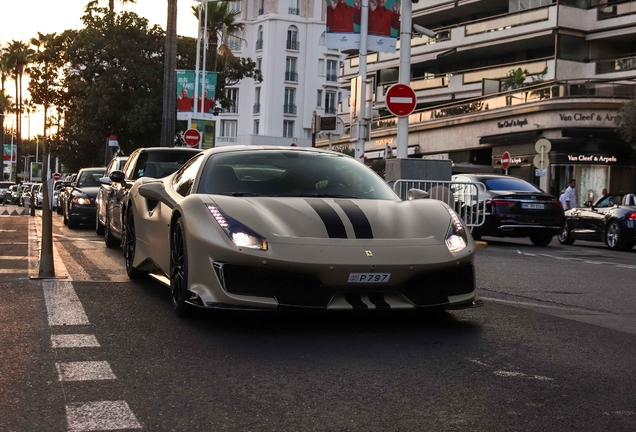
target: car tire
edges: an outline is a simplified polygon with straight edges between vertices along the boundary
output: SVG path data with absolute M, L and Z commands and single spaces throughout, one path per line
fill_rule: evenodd
M 106 247 L 111 248 L 117 247 L 120 246 L 120 242 L 112 235 L 110 228 L 110 221 L 107 213 L 106 220 L 106 221 L 104 225 L 104 235 L 105 243 Z
M 136 233 L 133 214 L 132 213 L 132 209 L 130 209 L 127 214 L 124 233 L 122 241 L 123 247 L 123 253 L 125 261 L 125 265 L 127 274 L 130 279 L 137 279 L 145 276 L 149 273 L 137 269 L 133 267 L 133 264 L 136 251 Z
M 101 235 L 105 234 L 104 233 L 104 226 L 99 220 L 99 208 L 97 208 L 96 211 L 95 230 L 96 234 Z
M 76 229 L 79 225 L 79 223 L 71 217 L 69 216 L 67 220 L 67 224 L 69 229 Z
M 630 245 L 626 240 L 623 235 L 622 230 L 620 224 L 617 220 L 611 220 L 607 226 L 605 232 L 605 242 L 608 248 L 612 250 L 628 250 Z
M 530 237 L 531 242 L 536 246 L 546 246 L 551 243 L 552 239 L 552 235 L 550 234 L 540 234 L 531 236 Z
M 188 256 L 185 235 L 185 229 L 183 219 L 179 218 L 176 222 L 171 236 L 170 261 L 170 287 L 171 301 L 175 312 L 178 316 L 183 317 L 187 316 L 190 311 L 190 306 L 186 301 L 187 297 L 188 275 Z
M 559 234 L 557 236 L 558 241 L 562 244 L 565 245 L 571 245 L 576 241 L 572 238 L 569 227 L 568 228 L 567 223 L 564 227 L 563 231 Z

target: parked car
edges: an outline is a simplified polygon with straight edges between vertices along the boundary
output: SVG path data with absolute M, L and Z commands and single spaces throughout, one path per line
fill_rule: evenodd
M 19 200 L 19 204 L 20 206 L 24 206 L 26 198 L 31 199 L 31 191 L 32 185 L 31 183 L 27 184 L 23 183 L 22 188 L 21 194 Z
M 63 180 L 58 180 L 54 182 L 53 187 L 52 209 L 52 210 L 56 210 L 58 207 L 58 197 L 59 191 L 63 186 Z
M 104 223 L 104 233 L 106 247 L 115 247 L 120 246 L 123 234 L 124 217 L 129 198 L 129 191 L 135 181 L 141 177 L 159 178 L 172 174 L 196 154 L 201 153 L 201 150 L 188 148 L 173 148 L 157 147 L 155 148 L 141 148 L 134 151 L 129 157 L 122 171 L 116 170 L 110 173 L 109 179 L 104 179 L 104 183 L 112 185 L 112 190 L 106 202 L 106 217 Z
M 15 183 L 11 182 L 0 181 L 0 203 L 1 203 L 5 202 L 5 195 L 6 197 L 6 202 L 11 202 L 10 201 L 10 194 L 9 190 L 12 185 Z M 6 195 L 9 194 L 9 196 Z
M 348 156 L 322 150 L 301 148 L 235 146 L 211 149 L 195 157 L 174 174 L 162 179 L 142 178 L 133 184 L 126 213 L 124 252 L 127 273 L 132 279 L 151 272 L 161 275 L 170 286 L 173 307 L 178 315 L 186 314 L 191 305 L 212 308 L 267 310 L 284 309 L 311 310 L 439 310 L 473 307 L 476 295 L 473 263 L 474 243 L 463 222 L 447 204 L 433 199 L 402 201 L 376 173 Z
M 75 228 L 81 223 L 92 223 L 95 219 L 95 214 L 96 210 L 95 203 L 95 199 L 100 186 L 100 180 L 103 176 L 105 168 L 100 167 L 82 169 L 77 173 L 77 178 L 66 198 L 67 202 L 66 210 L 64 216 L 64 223 L 70 228 Z
M 19 190 L 18 185 L 12 185 L 7 192 L 8 196 L 7 200 L 10 204 L 17 205 L 19 204 L 21 192 L 21 187 Z
M 35 207 L 38 209 L 42 208 L 43 195 L 42 188 L 42 183 L 34 183 L 32 186 L 31 191 L 31 195 L 34 200 L 35 203 Z
M 533 244 L 539 246 L 544 246 L 549 244 L 554 236 L 562 232 L 565 224 L 565 217 L 563 208 L 558 198 L 544 192 L 539 188 L 523 179 L 509 176 L 490 174 L 459 174 L 452 177 L 452 181 L 461 182 L 483 183 L 486 189 L 479 192 L 484 194 L 485 201 L 477 207 L 473 205 L 468 212 L 485 212 L 485 224 L 473 228 L 472 234 L 475 239 L 479 239 L 483 236 L 506 237 L 529 237 Z
M 67 209 L 68 203 L 67 199 L 70 192 L 77 177 L 77 173 L 74 173 L 67 176 L 64 180 L 62 188 L 58 191 L 58 206 L 57 210 L 58 214 L 63 215 L 65 214 Z
M 108 178 L 113 171 L 120 171 L 124 168 L 125 164 L 128 159 L 128 156 L 117 156 L 111 160 L 106 169 L 104 175 L 105 179 L 101 181 L 101 185 L 96 198 L 96 211 L 95 230 L 97 234 L 102 235 L 104 234 L 104 225 L 106 221 L 106 209 L 108 200 L 112 190 L 112 187 Z
M 566 218 L 566 224 L 558 239 L 562 244 L 571 245 L 577 240 L 604 242 L 608 248 L 615 250 L 630 250 L 636 243 L 636 195 L 632 193 L 607 194 L 594 203 L 586 202 L 585 207 L 572 209 L 565 212 Z

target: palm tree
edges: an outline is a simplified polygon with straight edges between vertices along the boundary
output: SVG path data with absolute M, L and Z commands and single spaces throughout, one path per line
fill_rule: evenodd
M 245 25 L 236 21 L 240 16 L 241 12 L 230 9 L 229 1 L 207 2 L 207 24 L 206 28 L 208 33 L 208 54 L 206 62 L 206 71 L 217 71 L 217 62 L 216 60 L 218 52 L 224 55 L 231 55 L 231 50 L 224 44 L 229 36 L 239 37 L 245 34 Z M 199 6 L 192 6 L 193 14 L 198 17 Z M 201 23 L 202 28 L 204 23 Z
M 114 15 L 114 8 L 115 0 L 108 0 L 108 8 L 110 13 Z M 94 6 L 95 6 L 101 1 L 99 0 L 91 0 L 87 5 L 87 7 Z M 136 3 L 136 0 L 120 0 L 120 4 L 124 5 L 127 3 Z
M 11 72 L 11 67 L 10 67 L 8 54 L 4 48 L 0 47 L 0 80 L 1 84 L 0 91 L 0 144 L 4 143 L 4 127 L 5 113 L 10 109 L 10 97 L 5 92 L 5 83 Z
M 16 89 L 16 147 L 18 165 L 20 161 L 21 145 L 21 124 L 22 102 L 22 80 L 25 69 L 31 61 L 34 51 L 28 47 L 28 45 L 21 41 L 17 41 L 13 40 L 6 49 L 8 56 L 8 62 L 11 69 L 12 77 L 15 83 Z
M 167 24 L 165 50 L 164 55 L 164 75 L 163 98 L 162 125 L 160 143 L 161 146 L 170 147 L 174 146 L 174 137 L 176 126 L 176 68 L 177 46 L 177 34 L 176 30 L 177 14 L 177 0 L 168 0 Z

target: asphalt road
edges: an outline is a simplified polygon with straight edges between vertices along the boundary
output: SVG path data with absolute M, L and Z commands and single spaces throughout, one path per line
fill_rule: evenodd
M 197 312 L 191 319 L 179 319 L 172 311 L 167 288 L 152 280 L 128 281 L 119 250 L 108 250 L 90 228 L 68 230 L 55 215 L 56 251 L 71 277 L 76 300 L 68 296 L 62 303 L 69 325 L 51 324 L 55 293 L 67 292 L 66 282 L 41 282 L 16 273 L 0 282 L 0 431 L 106 430 L 201 431 L 221 430 L 238 431 L 403 431 L 408 430 L 469 431 L 631 431 L 636 430 L 635 376 L 632 372 L 636 350 L 635 288 L 636 252 L 612 252 L 592 243 L 535 247 L 525 240 L 493 241 L 476 255 L 478 286 L 485 305 L 481 308 L 450 312 L 436 318 L 410 314 L 286 314 Z M 28 239 L 16 229 L 12 246 L 19 255 Z M 85 346 L 55 349 L 69 336 Z M 31 254 L 38 244 L 30 244 Z

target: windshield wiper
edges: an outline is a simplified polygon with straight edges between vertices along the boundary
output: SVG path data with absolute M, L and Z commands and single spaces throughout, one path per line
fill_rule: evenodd
M 245 196 L 256 197 L 260 195 L 252 193 L 246 192 L 232 192 L 230 193 L 219 193 L 219 195 L 224 195 L 229 196 L 240 197 Z
M 357 196 L 345 195 L 336 194 L 318 193 L 302 193 L 298 194 L 294 194 L 278 195 L 275 196 L 279 197 L 306 197 L 327 198 L 342 198 L 357 199 L 361 198 Z

